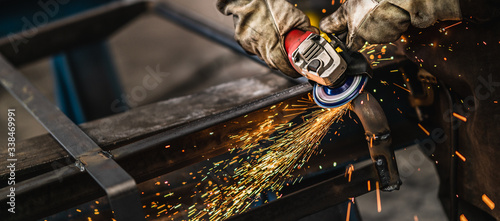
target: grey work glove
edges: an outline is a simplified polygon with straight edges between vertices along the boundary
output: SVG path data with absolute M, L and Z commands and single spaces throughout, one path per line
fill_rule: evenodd
M 336 33 L 348 31 L 347 40 L 347 45 L 349 49 L 358 50 L 364 45 L 365 41 L 372 43 L 387 43 L 397 40 L 408 28 L 410 24 L 418 28 L 425 28 L 430 26 L 438 20 L 457 20 L 461 18 L 459 0 L 347 0 L 338 10 L 329 16 L 322 19 L 320 23 L 321 30 L 328 33 Z
M 285 0 L 217 0 L 217 7 L 224 15 L 233 15 L 235 28 L 235 40 L 248 52 L 256 55 L 265 61 L 271 68 L 278 69 L 284 73 L 292 77 L 300 77 L 301 75 L 295 71 L 289 62 L 287 54 L 284 47 L 284 39 L 286 34 L 293 29 L 299 29 L 305 31 L 313 31 L 317 33 L 317 29 L 310 26 L 309 18 L 301 11 L 296 8 Z

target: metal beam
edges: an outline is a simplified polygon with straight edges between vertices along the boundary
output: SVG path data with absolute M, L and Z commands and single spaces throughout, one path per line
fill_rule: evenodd
M 358 169 L 352 172 L 350 183 L 346 176 L 340 175 L 310 186 L 279 199 L 250 210 L 247 212 L 230 218 L 227 220 L 234 221 L 269 220 L 274 220 L 278 221 L 297 220 L 308 215 L 318 212 L 330 207 L 349 200 L 349 198 L 355 197 L 367 193 L 371 190 L 375 190 L 375 184 L 378 180 L 377 171 L 373 163 L 369 165 Z M 368 183 L 370 186 L 370 190 L 368 190 Z
M 277 103 L 284 100 L 310 92 L 312 88 L 311 84 L 306 83 L 304 84 L 297 85 L 264 98 L 232 109 L 222 113 L 209 116 L 183 125 L 177 128 L 167 131 L 158 134 L 128 145 L 126 145 L 112 152 L 116 157 L 123 158 L 130 156 L 141 151 L 156 147 L 160 143 L 166 142 L 178 137 L 184 136 L 220 123 L 222 123 L 231 119 L 260 109 Z

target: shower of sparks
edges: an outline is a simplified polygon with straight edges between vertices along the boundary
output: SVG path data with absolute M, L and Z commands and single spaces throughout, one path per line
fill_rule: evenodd
M 273 143 L 267 147 L 261 147 L 258 141 L 266 138 L 261 131 L 274 127 L 272 117 L 260 124 L 260 130 L 255 130 L 238 138 L 244 142 L 234 150 L 254 157 L 246 161 L 240 161 L 240 166 L 235 169 L 235 174 L 231 178 L 235 181 L 230 184 L 213 185 L 202 197 L 205 208 L 191 206 L 188 212 L 190 219 L 202 219 L 207 215 L 210 220 L 220 220 L 245 211 L 258 199 L 260 194 L 267 191 L 278 192 L 284 185 L 288 185 L 287 180 L 293 179 L 292 172 L 296 169 L 300 169 L 315 152 L 322 139 L 327 133 L 331 125 L 341 119 L 348 109 L 349 104 L 333 109 L 317 109 L 303 116 L 304 122 L 296 125 L 290 123 L 276 127 L 276 136 L 269 138 Z M 306 110 L 308 105 L 291 105 L 284 108 Z
M 483 202 L 492 210 L 495 208 L 495 203 L 485 194 L 483 194 L 482 197 Z
M 182 186 L 194 185 L 194 189 L 188 199 L 182 199 L 173 188 L 169 194 L 161 194 L 159 201 L 167 204 L 162 209 L 158 209 L 159 214 L 152 214 L 152 216 L 168 216 L 168 219 L 177 217 L 189 220 L 222 220 L 234 215 L 242 213 L 255 206 L 283 196 L 280 192 L 286 186 L 293 185 L 302 181 L 303 177 L 299 172 L 308 169 L 306 163 L 310 157 L 321 152 L 317 147 L 333 123 L 341 119 L 342 115 L 348 111 L 349 104 L 336 109 L 322 109 L 317 106 L 310 95 L 291 102 L 282 102 L 264 110 L 259 114 L 266 114 L 268 118 L 257 120 L 247 115 L 255 121 L 240 119 L 235 124 L 249 123 L 249 127 L 227 137 L 231 140 L 226 143 L 231 157 L 220 159 L 215 162 L 210 161 L 213 165 L 209 165 L 198 171 L 193 171 L 193 182 L 182 182 Z M 380 66 L 395 60 L 391 54 L 397 48 L 393 43 L 384 45 L 365 45 L 361 51 L 369 61 L 372 67 Z M 394 88 L 394 95 L 398 89 L 407 89 L 404 82 L 395 86 L 385 81 L 380 81 L 381 85 Z M 354 168 L 346 167 L 346 178 L 351 176 Z M 375 190 L 375 185 L 368 184 L 368 189 Z M 396 75 L 400 75 L 399 70 L 391 70 Z M 378 200 L 379 211 L 381 211 L 380 196 Z M 335 135 L 340 136 L 339 131 L 331 132 Z M 419 125 L 426 134 L 429 132 Z M 396 89 L 400 84 L 405 86 Z M 373 89 L 373 93 L 377 93 L 377 89 Z M 169 145 L 164 148 L 174 148 Z M 404 113 L 398 108 L 399 113 Z M 333 166 L 338 166 L 334 161 Z M 380 195 L 378 187 L 377 182 L 377 191 Z M 298 118 L 303 121 L 297 122 Z M 195 180 L 194 175 L 198 175 Z

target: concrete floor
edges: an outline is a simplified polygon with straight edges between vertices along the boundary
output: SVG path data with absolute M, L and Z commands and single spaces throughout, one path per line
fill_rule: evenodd
M 174 97 L 196 92 L 208 87 L 236 79 L 269 72 L 269 70 L 249 61 L 244 57 L 235 55 L 230 51 L 182 29 L 154 15 L 144 15 L 130 24 L 109 39 L 110 48 L 124 88 L 124 93 L 129 93 L 147 74 L 146 67 L 159 67 L 161 71 L 169 72 L 171 77 L 154 90 L 148 91 L 148 96 L 144 99 L 134 101 L 134 107 Z M 433 164 L 426 159 L 415 165 L 414 161 L 409 161 L 409 156 L 425 158 L 417 147 L 411 147 L 396 153 L 400 168 L 406 168 L 403 178 L 403 185 L 400 191 L 389 193 L 382 193 L 382 211 L 377 213 L 375 192 L 356 198 L 361 215 L 364 220 L 408 220 L 418 221 L 445 220 L 443 209 L 437 199 L 438 179 Z M 46 133 L 45 129 L 36 122 L 4 89 L 0 87 L 0 125 L 6 125 L 5 113 L 7 108 L 15 108 L 18 115 L 16 116 L 17 127 L 16 139 L 20 140 Z M 53 81 L 49 59 L 43 59 L 19 69 L 45 96 L 54 101 Z M 232 18 L 221 15 L 215 8 L 215 0 L 174 0 L 177 2 L 216 22 L 232 28 Z M 0 140 L 5 141 L 6 127 L 0 126 Z
M 381 213 L 377 211 L 376 194 L 374 191 L 356 198 L 356 201 L 362 217 L 364 221 L 379 220 L 389 220 L 397 221 L 401 220 L 420 221 L 439 221 L 447 219 L 443 209 L 437 197 L 439 181 L 434 165 L 420 150 L 418 146 L 415 145 L 395 152 L 401 178 L 403 184 L 399 190 L 394 192 L 381 192 Z

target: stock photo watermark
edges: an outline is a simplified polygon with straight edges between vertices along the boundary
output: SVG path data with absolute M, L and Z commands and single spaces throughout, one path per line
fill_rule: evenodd
M 21 17 L 22 24 L 22 28 L 21 32 L 17 33 L 9 33 L 8 38 L 13 48 L 15 53 L 19 53 L 19 47 L 21 44 L 25 44 L 29 42 L 29 40 L 38 34 L 38 27 L 45 25 L 49 22 L 49 19 L 55 17 L 59 12 L 60 6 L 69 3 L 69 0 L 46 0 L 48 1 L 39 0 L 37 3 L 40 8 L 40 10 L 36 12 L 29 18 L 25 16 Z
M 8 205 L 8 212 L 15 213 L 16 199 L 16 192 L 15 188 L 16 180 L 16 164 L 17 160 L 16 155 L 16 140 L 15 136 L 16 132 L 16 117 L 15 119 L 16 114 L 15 109 L 7 109 L 7 130 L 8 128 L 7 137 L 7 167 L 9 174 L 7 181 L 7 185 L 9 186 L 9 194 L 7 195 L 8 199 L 7 203 Z
M 480 76 L 477 79 L 478 84 L 474 89 L 474 95 L 470 95 L 463 99 L 463 105 L 457 104 L 458 103 L 453 104 L 452 108 L 444 112 L 442 116 L 444 123 L 450 123 L 452 130 L 457 130 L 464 122 L 460 120 L 452 120 L 454 117 L 453 113 L 457 113 L 463 116 L 469 116 L 476 111 L 477 105 L 475 104 L 490 98 L 500 85 L 500 82 L 493 81 L 493 75 L 491 74 L 486 77 Z M 420 146 L 420 149 L 425 155 L 430 156 L 435 152 L 437 145 L 442 144 L 449 138 L 446 134 L 444 128 L 436 128 L 429 132 L 429 137 L 422 140 L 415 139 L 415 143 Z M 408 177 L 412 175 L 425 161 L 418 153 L 418 150 L 414 150 L 409 156 L 409 161 L 399 166 L 400 174 L 403 177 Z
M 149 91 L 153 91 L 166 79 L 163 79 L 167 77 L 171 74 L 167 72 L 162 72 L 158 63 L 155 68 L 148 66 L 144 69 L 149 73 L 144 76 L 140 85 L 137 85 L 132 88 L 129 93 L 122 94 L 120 98 L 115 100 L 111 104 L 111 110 L 116 113 L 125 111 L 130 107 L 134 107 L 138 106 L 138 104 L 146 99 Z

